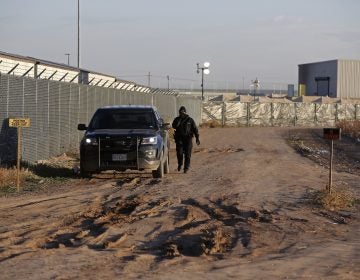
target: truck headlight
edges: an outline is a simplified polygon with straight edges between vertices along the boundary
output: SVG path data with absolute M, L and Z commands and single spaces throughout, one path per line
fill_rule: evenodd
M 97 146 L 98 144 L 98 140 L 95 138 L 86 138 L 85 140 L 85 144 L 90 145 L 92 145 Z
M 152 158 L 156 157 L 156 150 L 154 149 L 148 149 L 150 150 L 145 150 L 145 156 L 148 158 Z
M 146 137 L 142 139 L 142 144 L 146 144 L 144 145 L 148 144 L 149 146 L 149 144 L 153 145 L 157 144 L 157 137 Z

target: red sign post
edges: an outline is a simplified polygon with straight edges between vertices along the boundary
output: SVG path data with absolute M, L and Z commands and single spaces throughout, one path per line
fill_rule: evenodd
M 330 161 L 329 176 L 329 183 L 327 187 L 328 194 L 329 193 L 331 193 L 332 185 L 332 176 L 333 158 L 333 144 L 334 140 L 341 140 L 341 128 L 324 128 L 323 131 L 323 138 L 331 141 Z

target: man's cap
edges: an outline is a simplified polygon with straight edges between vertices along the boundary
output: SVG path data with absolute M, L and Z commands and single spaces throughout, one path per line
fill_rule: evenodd
M 179 113 L 186 113 L 186 108 L 183 106 L 182 105 L 179 109 Z

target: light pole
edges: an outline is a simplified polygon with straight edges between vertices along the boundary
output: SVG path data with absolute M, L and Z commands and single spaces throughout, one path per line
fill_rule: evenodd
M 205 62 L 201 68 L 199 65 L 199 63 L 197 63 L 197 73 L 199 74 L 201 69 L 202 78 L 201 82 L 202 96 L 201 94 L 202 98 L 200 99 L 204 100 L 204 74 L 208 75 L 210 72 L 209 68 L 210 64 L 209 62 Z
M 69 56 L 70 58 L 70 53 L 65 53 L 65 54 L 67 57 L 67 61 L 68 67 L 70 65 L 70 61 Z

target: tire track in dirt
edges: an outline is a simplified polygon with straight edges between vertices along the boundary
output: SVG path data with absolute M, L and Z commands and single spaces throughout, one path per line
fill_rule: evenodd
M 238 130 L 229 130 L 229 139 L 218 138 L 218 132 L 211 132 L 211 145 L 206 143 L 194 153 L 191 172 L 187 174 L 172 172 L 163 179 L 152 179 L 149 175 L 131 174 L 103 174 L 85 182 L 89 186 L 81 186 L 74 191 L 61 194 L 67 198 L 32 204 L 22 207 L 3 208 L 15 217 L 21 226 L 12 224 L 9 217 L 0 229 L 0 265 L 5 268 L 16 262 L 22 264 L 18 275 L 24 275 L 35 259 L 46 259 L 49 268 L 65 278 L 75 271 L 80 273 L 80 278 L 87 278 L 83 275 L 101 275 L 106 278 L 144 278 L 153 279 L 179 277 L 175 272 L 181 271 L 183 278 L 203 277 L 203 273 L 214 273 L 220 277 L 227 275 L 235 278 L 246 274 L 250 280 L 261 270 L 275 277 L 274 266 L 281 267 L 282 263 L 292 267 L 297 275 L 309 275 L 315 272 L 308 269 L 314 257 L 324 260 L 326 254 L 346 250 L 346 261 L 342 264 L 349 269 L 351 258 L 357 256 L 358 241 L 347 231 L 356 227 L 358 214 L 324 212 L 310 205 L 305 193 L 321 181 L 322 169 L 312 167 L 310 162 L 283 146 L 284 142 L 273 130 L 265 130 L 271 144 L 278 143 L 278 148 L 258 140 L 252 129 L 236 138 Z M 339 273 L 336 261 L 331 261 L 328 269 L 322 267 L 323 275 L 330 272 Z M 66 262 L 66 271 L 60 269 L 58 262 Z M 79 259 L 86 259 L 85 268 L 78 263 Z M 350 240 L 345 244 L 340 243 L 346 238 Z M 27 204 L 19 200 L 16 204 Z M 350 252 L 348 246 L 355 246 Z M 285 275 L 279 272 L 279 279 Z M 51 211 L 46 214 L 47 206 Z M 332 252 L 332 245 L 336 246 Z

